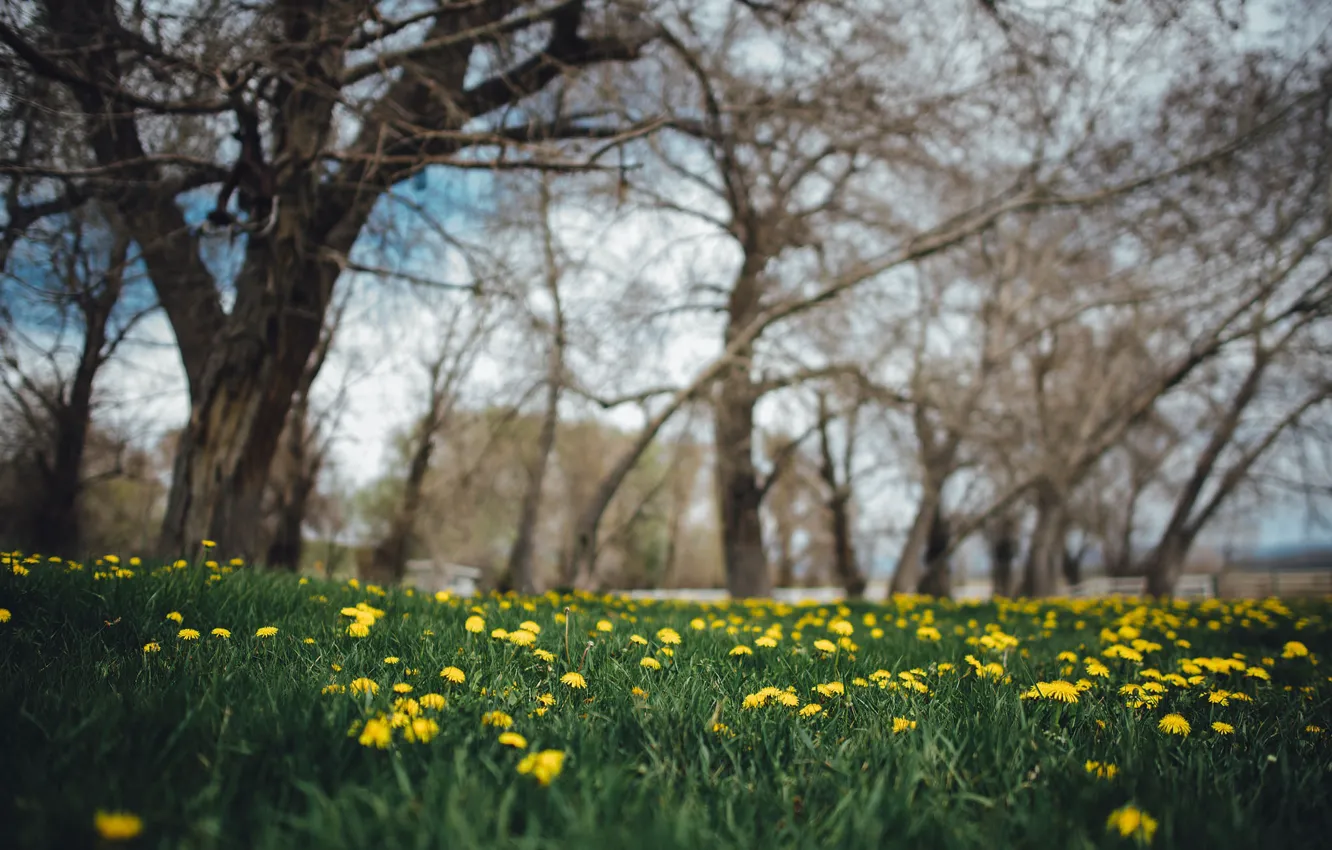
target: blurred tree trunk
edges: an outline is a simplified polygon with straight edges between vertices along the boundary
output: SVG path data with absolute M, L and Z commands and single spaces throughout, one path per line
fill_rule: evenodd
M 521 594 L 535 594 L 537 590 L 533 559 L 533 550 L 546 474 L 557 433 L 559 401 L 565 378 L 565 320 L 560 293 L 560 266 L 556 253 L 550 213 L 550 177 L 543 174 L 540 183 L 540 217 L 546 290 L 552 301 L 552 313 L 546 382 L 546 404 L 537 446 L 537 453 L 522 500 L 517 530 L 508 561 L 507 570 L 514 590 Z
M 941 502 L 936 502 L 934 514 L 931 520 L 924 556 L 924 572 L 917 589 L 919 593 L 941 598 L 949 597 L 951 593 L 951 562 L 950 555 L 952 544 L 950 525 L 944 513 Z
M 1010 516 L 1004 515 L 991 525 L 987 535 L 990 550 L 992 570 L 992 596 L 1006 599 L 1012 592 L 1012 583 L 1013 564 L 1018 552 L 1018 546 L 1014 524 Z
M 1064 551 L 1064 535 L 1066 528 L 1066 513 L 1062 498 L 1056 488 L 1045 481 L 1036 487 L 1036 499 L 1037 521 L 1033 532 L 1022 582 L 1019 589 L 1019 595 L 1036 598 L 1050 596 L 1054 590 L 1055 580 Z
M 818 393 L 818 426 L 820 441 L 820 474 L 827 489 L 827 503 L 832 541 L 834 570 L 848 598 L 857 600 L 863 596 L 866 582 L 859 568 L 851 534 L 850 505 L 852 494 L 848 481 L 839 481 L 837 465 L 832 451 L 828 425 L 830 419 L 826 393 Z M 848 424 L 848 433 L 854 430 L 854 424 Z M 847 458 L 853 449 L 848 445 Z

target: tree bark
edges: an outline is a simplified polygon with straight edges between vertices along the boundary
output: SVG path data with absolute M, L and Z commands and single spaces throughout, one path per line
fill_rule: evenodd
M 924 573 L 917 587 L 917 593 L 942 598 L 951 596 L 951 535 L 949 523 L 943 511 L 941 502 L 936 502 L 934 513 L 930 525 L 924 557 L 925 566 Z
M 1050 596 L 1054 591 L 1055 579 L 1064 550 L 1063 542 L 1066 510 L 1058 493 L 1047 484 L 1037 489 L 1037 521 L 1032 538 L 1019 595 L 1034 598 Z
M 829 418 L 826 395 L 819 393 L 819 400 L 820 474 L 828 491 L 827 508 L 829 512 L 830 526 L 833 548 L 833 563 L 835 572 L 845 591 L 847 598 L 856 599 L 863 597 L 866 581 L 860 572 L 851 535 L 850 501 L 851 493 L 847 482 L 839 481 L 836 463 L 833 456 L 828 426 Z
M 940 492 L 934 487 L 932 482 L 926 481 L 916 513 L 899 556 L 889 590 L 890 594 L 908 593 L 915 589 L 920 573 L 920 567 L 933 519 L 941 497 Z
M 1006 598 L 1012 593 L 1012 578 L 1013 566 L 1018 550 L 1013 523 L 1009 518 L 1004 517 L 995 523 L 990 536 L 990 550 L 992 569 L 992 596 L 999 598 Z
M 742 360 L 728 367 L 724 378 L 719 382 L 717 396 L 714 401 L 716 442 L 715 471 L 719 499 L 723 555 L 728 590 L 733 598 L 771 597 L 772 587 L 764 545 L 760 510 L 763 494 L 753 459 L 754 412 L 756 389 L 750 376 L 748 363 Z

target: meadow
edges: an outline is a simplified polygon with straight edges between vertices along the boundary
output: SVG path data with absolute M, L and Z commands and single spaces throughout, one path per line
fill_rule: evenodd
M 299 578 L 206 559 L 163 566 L 107 556 L 80 564 L 14 553 L 0 557 L 0 818 L 10 847 L 585 847 L 948 847 L 1322 847 L 1331 827 L 1332 729 L 1329 603 L 1266 601 L 1014 600 L 980 605 L 902 597 L 887 603 L 796 607 L 766 602 L 706 606 L 579 595 L 453 597 Z

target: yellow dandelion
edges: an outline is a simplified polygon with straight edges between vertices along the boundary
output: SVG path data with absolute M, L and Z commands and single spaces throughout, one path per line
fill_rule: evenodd
M 837 652 L 837 646 L 832 642 L 825 639 L 820 639 L 813 642 L 814 648 L 826 654 L 832 654 Z
M 143 653 L 152 653 L 159 652 L 161 648 L 160 644 L 155 641 L 144 644 Z
M 386 749 L 390 746 L 392 738 L 392 726 L 386 717 L 382 715 L 366 721 L 358 740 L 361 745 L 368 747 L 376 747 L 380 749 Z
M 447 700 L 443 695 L 436 693 L 428 693 L 419 698 L 419 703 L 423 708 L 431 710 L 442 710 L 447 704 Z
M 225 639 L 229 639 L 231 635 L 230 631 L 224 628 L 219 627 L 211 630 L 210 634 L 215 637 Z
M 1107 831 L 1117 831 L 1122 838 L 1133 838 L 1144 844 L 1150 844 L 1157 827 L 1157 821 L 1131 804 L 1113 811 L 1107 820 Z
M 681 643 L 681 638 L 677 631 L 671 628 L 667 627 L 661 629 L 656 632 L 656 637 L 659 642 L 666 645 L 677 645 Z
M 535 635 L 539 635 L 541 632 L 541 626 L 535 622 L 530 620 L 527 620 L 520 623 L 518 627 L 519 630 L 529 632 Z
M 1320 734 L 1324 731 L 1322 727 L 1318 725 L 1312 724 L 1308 724 L 1304 729 L 1305 732 L 1311 734 Z
M 545 693 L 537 696 L 537 702 L 542 706 L 547 707 L 555 705 L 556 699 L 552 693 Z
M 396 656 L 388 656 L 383 659 L 383 663 L 391 665 L 395 665 L 400 662 L 400 658 Z
M 1175 734 L 1187 737 L 1191 731 L 1191 727 L 1188 721 L 1181 715 L 1177 713 L 1170 713 L 1161 718 L 1158 724 L 1158 729 L 1168 734 Z
M 1285 642 L 1282 653 L 1282 658 L 1289 659 L 1308 656 L 1309 652 L 1307 648 L 1303 643 L 1296 641 Z
M 613 631 L 613 624 L 608 620 L 598 620 L 596 626 L 596 630 L 599 632 L 608 633 Z
M 353 638 L 363 638 L 369 635 L 369 626 L 365 623 L 358 620 L 349 624 L 346 629 L 346 633 Z
M 465 682 L 466 677 L 464 672 L 460 669 L 454 666 L 447 666 L 441 671 L 440 676 L 450 682 L 456 684 L 460 684 Z
M 556 660 L 555 654 L 543 649 L 538 648 L 533 651 L 534 656 L 543 662 L 550 663 Z
M 755 640 L 755 645 L 764 648 L 772 648 L 777 646 L 777 640 L 772 637 L 766 635 L 760 637 Z
M 554 778 L 558 776 L 562 770 L 565 759 L 565 753 L 557 750 L 545 750 L 538 753 L 532 753 L 524 757 L 517 766 L 517 773 L 524 775 L 531 775 L 543 786 L 548 786 Z
M 636 686 L 631 689 L 631 693 L 634 697 L 645 700 L 649 697 L 648 691 Z
M 12 616 L 10 610 L 6 608 L 0 608 L 0 623 L 6 623 L 10 621 Z
M 218 545 L 214 540 L 204 539 L 200 541 L 203 548 L 209 549 L 214 548 Z
M 659 670 L 661 667 L 661 663 L 656 659 L 648 656 L 641 659 L 639 663 L 641 667 L 651 670 Z
M 374 694 L 378 692 L 379 686 L 371 679 L 364 677 L 360 677 L 352 681 L 349 686 L 351 693 L 355 694 L 366 693 Z
M 1231 724 L 1219 721 L 1214 721 L 1211 725 L 1212 729 L 1219 734 L 1224 735 L 1228 735 L 1233 734 L 1235 728 Z
M 895 717 L 893 720 L 892 729 L 893 733 L 898 734 L 915 729 L 917 725 L 916 721 L 901 717 Z
M 572 671 L 564 674 L 560 680 L 562 684 L 574 689 L 586 689 L 587 684 L 585 679 L 580 672 Z
M 437 735 L 440 728 L 438 722 L 432 718 L 414 717 L 406 727 L 405 738 L 410 742 L 427 743 Z
M 728 654 L 731 656 L 741 656 L 752 655 L 753 651 L 748 645 L 738 644 L 730 649 Z
M 519 629 L 508 634 L 506 638 L 509 642 L 521 647 L 531 646 L 536 641 L 536 635 L 532 632 L 525 629 Z
M 413 686 L 407 683 L 401 682 L 393 684 L 393 691 L 399 694 L 405 694 L 409 693 L 413 690 Z
M 142 819 L 136 815 L 126 812 L 113 812 L 98 810 L 94 816 L 94 826 L 101 838 L 107 841 L 125 841 L 137 837 L 143 830 Z
M 630 637 L 630 641 L 632 644 L 643 645 L 647 645 L 648 641 L 640 635 L 636 634 L 632 634 Z
M 809 717 L 819 713 L 823 710 L 822 706 L 816 703 L 806 704 L 799 712 L 799 715 L 803 717 Z
M 500 734 L 497 740 L 502 745 L 512 747 L 516 749 L 525 749 L 528 743 L 525 737 L 520 734 L 513 732 L 505 732 Z
M 1032 690 L 1040 698 L 1073 704 L 1078 702 L 1078 689 L 1076 685 L 1064 680 L 1058 680 L 1051 682 L 1038 682 Z
M 508 714 L 502 711 L 495 710 L 484 713 L 481 719 L 483 725 L 490 726 L 503 729 L 507 728 L 513 724 L 513 718 Z
M 275 636 L 278 632 L 278 628 L 273 626 L 267 626 L 258 628 L 255 634 L 256 637 L 265 638 Z
M 837 635 L 845 637 L 854 634 L 854 625 L 845 619 L 836 619 L 829 623 L 827 630 Z
M 177 611 L 172 611 L 166 615 L 165 619 L 173 621 L 179 624 L 183 624 L 183 615 Z
M 178 631 L 178 638 L 187 641 L 199 639 L 200 634 L 197 630 L 189 628 L 184 628 Z
M 485 632 L 485 622 L 482 617 L 473 615 L 467 618 L 464 625 L 465 630 L 470 633 L 479 634 Z

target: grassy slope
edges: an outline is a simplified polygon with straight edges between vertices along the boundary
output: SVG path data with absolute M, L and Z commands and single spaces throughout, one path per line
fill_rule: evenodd
M 860 649 L 826 658 L 813 649 L 836 609 L 710 608 L 569 598 L 436 600 L 242 571 L 211 582 L 202 568 L 93 581 L 92 572 L 34 563 L 28 576 L 0 573 L 0 605 L 13 613 L 0 629 L 0 821 L 19 847 L 90 847 L 94 809 L 119 807 L 142 815 L 146 827 L 136 846 L 187 847 L 772 847 L 1037 847 L 1130 846 L 1104 829 L 1111 810 L 1134 801 L 1161 822 L 1154 846 L 1317 846 L 1332 826 L 1326 799 L 1332 762 L 1332 739 L 1305 726 L 1330 727 L 1328 667 L 1279 656 L 1284 641 L 1299 638 L 1319 658 L 1332 649 L 1325 605 L 1270 612 L 1253 603 L 1237 609 L 1139 609 L 1131 603 L 1109 603 L 1076 613 L 1063 604 L 964 607 L 907 602 L 845 611 Z M 362 746 L 347 732 L 365 711 L 366 699 L 320 691 L 362 675 L 381 684 L 369 706 L 386 711 L 395 681 L 448 697 L 435 740 L 383 750 Z M 1143 636 L 1164 645 L 1142 664 L 1106 659 L 1112 671 L 1072 706 L 1017 698 L 1035 681 L 1083 676 L 1082 664 L 1066 673 L 1056 653 L 1099 654 L 1102 628 L 1126 614 L 1142 618 Z M 1173 672 L 1181 658 L 1235 653 L 1275 657 L 1270 684 L 1232 672 L 1187 689 L 1171 687 L 1158 708 L 1130 710 L 1115 690 L 1146 665 Z M 501 746 L 479 717 L 494 708 L 510 713 L 533 747 L 567 751 L 565 770 L 547 789 L 514 771 L 522 754 Z M 1022 640 L 1006 659 L 1009 684 L 967 675 L 966 653 L 998 659 L 965 642 L 990 622 Z M 542 663 L 527 649 L 463 630 L 471 606 L 483 611 L 488 630 L 531 619 L 543 627 L 536 646 L 558 654 L 555 664 Z M 822 701 L 825 710 L 808 719 L 780 706 L 742 710 L 743 697 L 765 685 L 795 686 L 803 702 Z M 895 672 L 929 667 L 930 697 L 851 684 L 879 668 Z M 340 608 L 364 601 L 386 612 L 363 639 L 348 637 Z M 726 651 L 776 620 L 786 625 L 779 647 L 733 658 Z M 1194 726 L 1187 740 L 1161 734 L 1156 723 L 1167 710 L 1181 712 Z M 673 659 L 656 653 L 655 630 L 670 624 L 684 638 Z M 590 639 L 584 692 L 560 684 Z M 1254 702 L 1212 705 L 1204 695 L 1213 685 L 1250 693 Z M 1122 772 L 1110 782 L 1086 774 L 1084 760 L 1113 761 Z M 170 610 L 204 634 L 197 642 L 178 641 Z M 917 639 L 916 626 L 932 615 L 943 637 L 938 642 Z M 570 666 L 557 613 L 572 604 Z M 846 696 L 819 699 L 814 684 L 844 681 Z M 467 682 L 452 686 L 438 676 L 446 664 L 465 670 Z M 737 630 L 689 628 L 693 617 L 726 621 Z M 532 716 L 538 694 L 559 698 L 544 716 Z M 917 729 L 894 736 L 893 717 L 916 719 Z M 872 639 L 864 614 L 875 613 L 886 632 Z M 1212 719 L 1233 723 L 1233 737 L 1211 732 Z M 658 672 L 638 666 L 645 653 L 666 662 Z M 734 731 L 733 738 L 712 732 L 714 714 Z M 233 631 L 229 641 L 208 636 L 216 625 Z M 254 637 L 267 624 L 281 629 L 275 638 Z M 611 633 L 593 631 L 603 615 L 614 624 Z M 930 665 L 948 661 L 958 669 L 939 675 Z M 646 648 L 629 642 L 634 632 L 653 642 Z M 1193 644 L 1175 647 L 1166 630 Z

